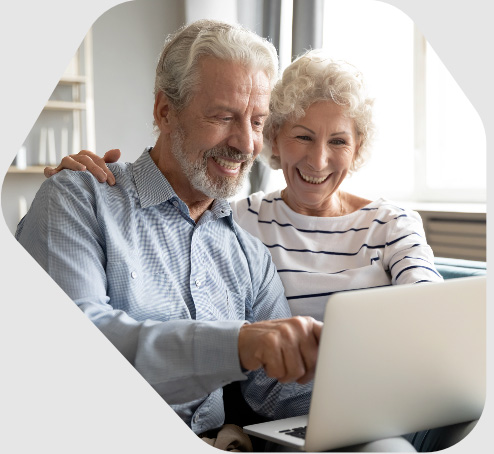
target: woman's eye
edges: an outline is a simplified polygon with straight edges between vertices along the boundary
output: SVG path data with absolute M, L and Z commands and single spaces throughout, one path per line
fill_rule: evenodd
M 304 135 L 298 135 L 300 136 L 296 136 L 296 138 L 301 140 L 304 141 L 309 141 L 312 139 L 308 136 Z
M 332 144 L 339 145 L 343 145 L 347 143 L 342 139 L 335 139 L 331 141 Z

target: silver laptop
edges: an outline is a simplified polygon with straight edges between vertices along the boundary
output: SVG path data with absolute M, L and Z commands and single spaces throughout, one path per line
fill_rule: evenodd
M 447 280 L 443 282 L 402 285 L 338 293 L 330 297 L 326 307 L 309 415 L 243 427 L 246 433 L 290 447 L 295 450 L 324 451 L 476 419 L 480 417 L 485 402 L 486 358 L 486 276 Z

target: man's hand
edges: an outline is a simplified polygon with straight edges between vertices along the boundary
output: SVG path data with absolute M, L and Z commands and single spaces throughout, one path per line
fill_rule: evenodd
M 240 363 L 245 369 L 254 370 L 263 367 L 267 375 L 283 383 L 295 381 L 300 384 L 308 383 L 314 377 L 318 346 L 323 324 L 310 317 L 294 317 L 287 319 L 262 321 L 251 324 L 246 324 L 242 326 L 239 333 L 238 344 Z
M 119 160 L 121 153 L 119 149 L 113 149 L 106 152 L 102 158 L 92 152 L 85 150 L 80 151 L 79 153 L 64 157 L 58 167 L 54 168 L 46 167 L 44 170 L 44 174 L 46 178 L 50 177 L 64 169 L 67 169 L 75 171 L 82 171 L 87 170 L 96 177 L 99 182 L 106 182 L 110 185 L 115 185 L 115 178 L 111 171 L 107 168 L 106 164 L 115 162 Z

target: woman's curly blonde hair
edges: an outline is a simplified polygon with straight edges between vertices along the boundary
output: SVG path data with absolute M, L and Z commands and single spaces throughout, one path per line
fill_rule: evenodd
M 274 169 L 281 169 L 280 159 L 272 154 L 272 143 L 285 121 L 295 121 L 304 116 L 307 109 L 315 102 L 331 100 L 337 104 L 345 107 L 345 115 L 354 119 L 360 145 L 350 169 L 351 172 L 356 171 L 363 164 L 368 153 L 375 129 L 372 116 L 373 99 L 368 97 L 362 74 L 353 65 L 341 60 L 333 60 L 319 50 L 310 50 L 300 56 L 286 68 L 281 79 L 277 83 L 272 91 L 270 103 L 270 113 L 264 128 L 264 147 L 260 158 Z

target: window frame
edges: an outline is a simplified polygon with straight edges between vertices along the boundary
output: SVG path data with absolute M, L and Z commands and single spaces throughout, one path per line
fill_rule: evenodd
M 412 148 L 414 152 L 413 163 L 413 186 L 405 200 L 414 203 L 461 203 L 486 204 L 486 188 L 453 188 L 449 187 L 433 188 L 428 186 L 427 175 L 430 167 L 428 167 L 427 118 L 427 41 L 414 22 L 413 29 L 413 76 L 413 138 Z M 292 33 L 285 28 L 280 37 L 280 54 L 286 55 L 291 49 Z M 286 19 L 286 9 L 293 7 L 293 0 L 281 0 Z M 323 19 L 326 2 L 321 2 L 319 12 L 313 16 Z M 282 71 L 288 65 L 287 58 L 280 58 Z

